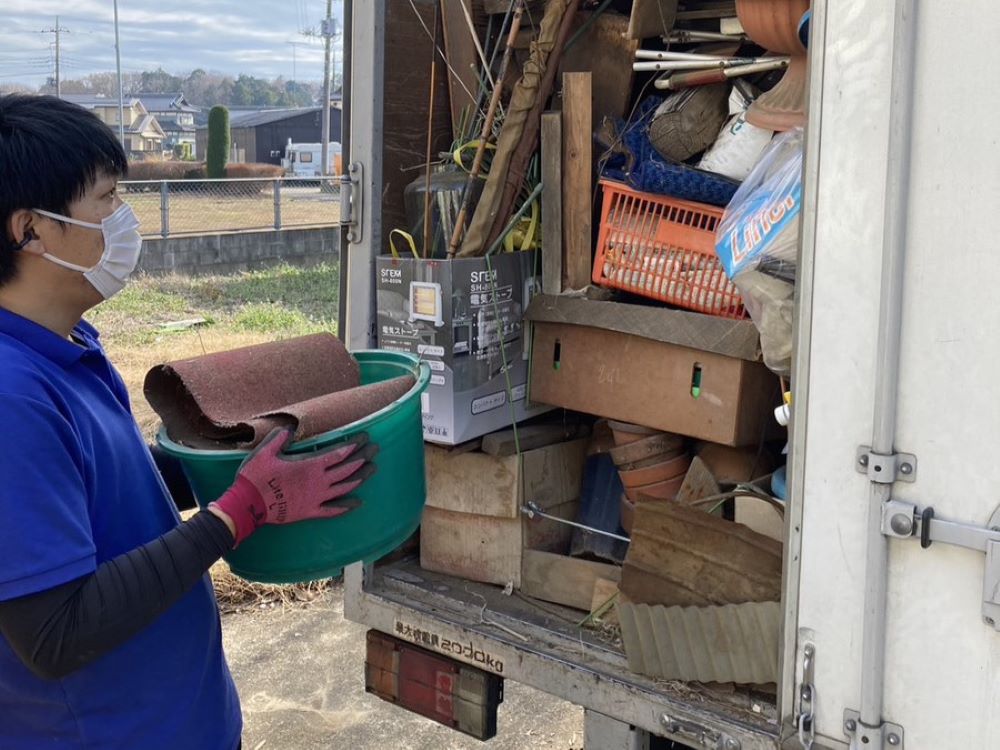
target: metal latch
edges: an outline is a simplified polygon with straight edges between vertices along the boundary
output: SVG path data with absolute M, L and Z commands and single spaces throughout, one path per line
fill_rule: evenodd
M 815 666 L 815 646 L 811 643 L 806 643 L 803 648 L 802 665 L 802 680 L 798 693 L 799 709 L 795 719 L 795 723 L 799 741 L 804 750 L 811 750 L 815 741 L 815 708 L 816 696 L 814 680 Z
M 915 455 L 902 453 L 890 454 L 881 454 L 873 452 L 869 446 L 860 446 L 857 451 L 856 470 L 867 475 L 870 481 L 882 484 L 891 484 L 898 481 L 912 483 L 916 481 L 917 460 Z
M 985 624 L 1000 631 L 1000 507 L 996 508 L 985 527 L 937 518 L 932 506 L 920 509 L 915 504 L 898 500 L 890 500 L 882 506 L 882 533 L 889 537 L 903 539 L 919 538 L 924 550 L 937 542 L 982 552 L 986 554 L 983 591 L 982 616 Z
M 351 162 L 348 166 L 347 172 L 340 176 L 340 223 L 348 229 L 347 238 L 350 243 L 359 243 L 362 239 L 363 197 L 363 168 L 360 162 Z
M 676 738 L 692 744 L 697 743 L 697 747 L 704 748 L 704 750 L 742 750 L 742 744 L 739 739 L 719 731 L 713 730 L 696 723 L 671 717 L 664 713 L 661 717 L 661 723 L 669 734 Z

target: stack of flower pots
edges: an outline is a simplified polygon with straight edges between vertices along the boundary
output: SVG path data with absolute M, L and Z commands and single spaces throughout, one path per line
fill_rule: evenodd
M 613 433 L 616 447 L 610 451 L 626 491 L 621 500 L 622 527 L 630 533 L 636 502 L 672 501 L 680 490 L 691 462 L 690 449 L 684 437 L 635 425 L 611 421 L 609 425 Z

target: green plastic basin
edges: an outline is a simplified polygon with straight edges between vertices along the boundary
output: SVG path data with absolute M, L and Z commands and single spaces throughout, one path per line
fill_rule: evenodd
M 412 374 L 418 382 L 402 398 L 385 408 L 353 424 L 291 445 L 289 453 L 303 453 L 338 442 L 365 431 L 380 449 L 374 461 L 378 469 L 353 495 L 362 501 L 361 507 L 336 518 L 262 527 L 225 557 L 234 573 L 249 580 L 268 583 L 294 583 L 337 576 L 344 566 L 358 561 L 372 562 L 394 550 L 417 529 L 426 497 L 426 485 L 420 397 L 429 384 L 430 367 L 410 354 L 380 351 L 363 351 L 353 353 L 360 365 L 362 385 Z M 199 503 L 204 508 L 228 489 L 248 451 L 194 449 L 175 443 L 162 428 L 156 438 L 164 450 L 180 460 Z

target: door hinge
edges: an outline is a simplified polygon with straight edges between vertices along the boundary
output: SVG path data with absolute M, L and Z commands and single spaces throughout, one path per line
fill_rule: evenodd
M 347 238 L 350 243 L 357 244 L 363 239 L 363 202 L 364 194 L 363 177 L 364 171 L 361 162 L 350 162 L 347 170 L 340 178 L 340 223 L 348 229 Z
M 982 607 L 981 616 L 986 625 L 1000 631 L 1000 506 L 995 510 L 984 527 L 936 517 L 933 507 L 919 508 L 913 503 L 897 500 L 889 500 L 882 507 L 882 533 L 888 537 L 900 539 L 920 539 L 921 546 L 926 549 L 936 542 L 978 551 L 985 553 L 985 560 Z

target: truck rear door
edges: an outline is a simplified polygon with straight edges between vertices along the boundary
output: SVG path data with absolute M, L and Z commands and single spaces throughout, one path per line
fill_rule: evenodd
M 997 536 L 995 458 L 1000 439 L 1000 399 L 995 377 L 1000 358 L 1000 306 L 996 305 L 995 218 L 1000 199 L 1000 145 L 994 127 L 1000 107 L 973 73 L 994 40 L 996 6 L 983 0 L 955 4 L 910 0 L 813 0 L 811 115 L 807 149 L 805 242 L 798 289 L 800 303 L 792 455 L 792 541 L 787 559 L 788 603 L 784 697 L 818 746 L 864 748 L 1000 748 L 1000 722 L 995 707 L 1000 696 Z

